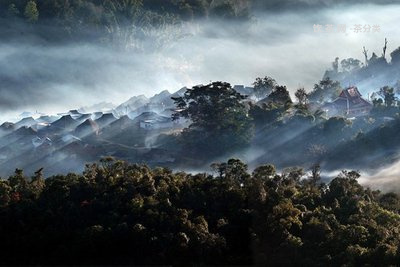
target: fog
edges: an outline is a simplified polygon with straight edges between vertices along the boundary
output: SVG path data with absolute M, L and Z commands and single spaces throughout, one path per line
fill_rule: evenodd
M 372 173 L 364 173 L 360 179 L 360 183 L 371 188 L 380 190 L 384 192 L 400 192 L 400 176 L 399 172 L 400 168 L 400 160 L 390 165 L 382 168 Z
M 274 77 L 279 83 L 287 85 L 292 92 L 301 85 L 311 90 L 313 84 L 318 81 L 336 56 L 343 58 L 353 57 L 362 59 L 361 47 L 366 46 L 370 52 L 375 51 L 380 54 L 385 36 L 389 39 L 388 51 L 394 50 L 400 43 L 400 38 L 396 31 L 396 19 L 400 9 L 399 5 L 387 6 L 357 5 L 325 9 L 255 14 L 250 22 L 234 23 L 225 21 L 198 21 L 185 24 L 171 31 L 180 31 L 182 35 L 158 50 L 119 50 L 95 41 L 88 43 L 57 45 L 34 41 L 27 37 L 17 42 L 0 42 L 0 70 L 1 92 L 0 108 L 2 112 L 1 120 L 14 113 L 18 113 L 26 110 L 53 113 L 105 101 L 117 104 L 134 95 L 144 94 L 150 96 L 162 90 L 175 91 L 184 86 L 190 86 L 211 81 L 221 80 L 236 84 L 250 85 L 256 77 L 267 75 Z M 313 24 L 346 24 L 348 33 L 314 33 Z M 354 24 L 380 25 L 380 33 L 353 33 Z M 150 46 L 143 39 L 143 47 Z

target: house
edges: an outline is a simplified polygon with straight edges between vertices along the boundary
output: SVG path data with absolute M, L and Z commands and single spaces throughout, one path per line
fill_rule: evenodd
M 369 114 L 369 113 L 373 106 L 370 102 L 362 98 L 362 96 L 357 87 L 353 86 L 343 90 L 338 97 L 338 98 L 331 102 L 324 104 L 321 108 L 326 112 L 328 116 L 338 116 L 342 115 L 348 117 L 354 117 L 363 116 Z

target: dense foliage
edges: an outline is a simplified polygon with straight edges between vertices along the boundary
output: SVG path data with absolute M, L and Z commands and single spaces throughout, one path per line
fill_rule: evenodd
M 188 89 L 182 97 L 173 97 L 178 111 L 173 115 L 174 119 L 185 118 L 190 119 L 191 123 L 189 127 L 184 129 L 181 135 L 181 139 L 187 154 L 199 158 L 208 157 L 213 157 L 245 147 L 249 144 L 252 137 L 252 123 L 246 107 L 243 102 L 247 98 L 234 90 L 229 83 L 219 82 L 215 82 L 207 85 L 196 86 L 191 89 Z
M 336 99 L 340 93 L 342 89 L 339 82 L 331 80 L 329 77 L 322 80 L 317 84 L 315 84 L 313 90 L 310 92 L 309 97 L 310 101 L 318 102 L 319 103 L 323 103 L 327 101 L 332 101 Z
M 168 41 L 177 39 L 185 35 L 182 31 L 182 24 L 187 21 L 191 21 L 195 19 L 221 19 L 246 21 L 249 17 L 249 6 L 231 1 L 216 2 L 208 0 L 179 0 L 173 1 L 155 0 L 30 0 L 1 0 L 0 5 L 0 27 L 2 34 L 2 40 L 32 37 L 33 40 L 41 39 L 47 42 L 86 41 L 97 41 L 103 44 L 108 44 L 125 49 L 146 49 L 154 43 L 162 43 L 154 48 L 158 48 Z M 146 45 L 140 42 L 146 41 Z
M 160 168 L 151 169 L 146 166 L 105 159 L 99 164 L 88 165 L 82 174 L 57 175 L 44 180 L 40 170 L 30 180 L 19 170 L 6 180 L 0 180 L 0 204 L 1 264 L 173 264 L 177 265 L 200 264 L 257 264 L 272 266 L 306 265 L 313 266 L 364 265 L 395 265 L 400 259 L 399 243 L 400 199 L 397 194 L 385 194 L 362 187 L 357 181 L 358 172 L 344 172 L 327 184 L 321 183 L 319 166 L 314 166 L 308 174 L 297 168 L 287 169 L 278 174 L 272 165 L 262 165 L 249 174 L 245 164 L 235 159 L 212 165 L 217 175 L 176 173 Z
M 222 1 L 219 3 L 211 3 L 214 1 L 204 0 L 177 0 L 173 1 L 157 0 L 66 0 L 3 0 L 0 5 L 2 14 L 10 16 L 14 16 L 23 18 L 27 18 L 30 16 L 25 16 L 24 11 L 34 5 L 41 20 L 52 19 L 54 18 L 64 20 L 74 18 L 78 19 L 86 17 L 86 22 L 97 23 L 101 22 L 100 18 L 107 16 L 108 9 L 112 6 L 127 8 L 140 6 L 149 11 L 159 13 L 167 13 L 174 14 L 185 20 L 196 18 L 203 18 L 209 15 L 221 15 L 226 18 L 229 16 L 235 17 L 240 16 L 239 9 L 245 3 L 238 3 L 238 1 Z M 89 14 L 83 14 L 82 11 L 89 11 Z

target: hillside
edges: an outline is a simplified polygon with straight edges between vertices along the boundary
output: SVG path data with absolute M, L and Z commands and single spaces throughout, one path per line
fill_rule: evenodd
M 246 87 L 251 94 L 247 96 L 242 95 L 234 89 L 244 87 L 218 82 L 191 88 L 184 88 L 172 94 L 166 90 L 146 100 L 141 96 L 131 98 L 108 113 L 96 111 L 84 114 L 74 110 L 64 113 L 59 117 L 41 115 L 37 120 L 31 117 L 23 118 L 17 123 L 3 123 L 0 132 L 0 174 L 9 175 L 17 168 L 22 168 L 30 173 L 44 166 L 45 173 L 50 175 L 54 174 L 81 171 L 85 163 L 97 161 L 105 156 L 113 156 L 131 162 L 143 162 L 152 166 L 162 166 L 174 169 L 186 169 L 205 170 L 212 162 L 226 160 L 234 156 L 246 161 L 251 168 L 269 161 L 281 169 L 291 166 L 300 166 L 306 169 L 317 164 L 330 171 L 336 171 L 344 168 L 374 171 L 392 164 L 399 159 L 397 133 L 400 129 L 397 102 L 381 98 L 370 104 L 371 108 L 368 114 L 361 113 L 354 117 L 337 113 L 331 116 L 323 110 L 328 102 L 315 102 L 308 100 L 304 103 L 292 101 L 286 87 L 275 85 L 267 96 L 258 101 L 253 94 L 254 88 Z M 323 80 L 315 86 L 325 85 L 320 89 L 323 94 L 332 95 L 339 93 L 336 82 L 329 80 Z M 130 111 L 128 115 L 118 114 L 123 105 L 137 111 Z M 395 99 L 395 94 L 385 89 L 388 95 Z M 311 100 L 315 90 L 307 94 Z M 188 106 L 185 101 L 196 106 Z M 212 102 L 204 102 L 203 98 Z M 139 110 L 144 112 L 135 114 Z

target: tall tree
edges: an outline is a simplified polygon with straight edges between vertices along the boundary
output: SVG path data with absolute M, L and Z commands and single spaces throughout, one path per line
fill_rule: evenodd
M 339 57 L 336 57 L 334 62 L 332 64 L 333 69 L 334 73 L 338 73 L 339 71 Z
M 284 105 L 292 103 L 292 101 L 289 92 L 286 87 L 287 86 L 283 86 L 277 85 L 279 86 L 275 86 L 271 93 L 269 95 L 267 99 L 268 99 L 268 102 L 278 105 Z
M 172 97 L 179 111 L 173 114 L 173 118 L 185 117 L 191 120 L 191 125 L 183 131 L 182 136 L 186 145 L 192 152 L 202 154 L 218 155 L 244 146 L 248 144 L 252 136 L 252 123 L 245 106 L 243 102 L 246 97 L 235 91 L 229 83 L 221 82 L 214 82 L 207 85 L 196 86 L 186 91 L 183 97 Z
M 300 88 L 295 92 L 295 96 L 299 104 L 299 105 L 303 106 L 307 104 L 308 100 L 308 95 L 305 89 L 304 88 Z
M 266 76 L 263 78 L 258 77 L 253 84 L 254 88 L 254 95 L 255 95 L 257 99 L 261 99 L 265 97 L 271 93 L 273 89 L 277 84 L 275 80 L 272 78 L 268 76 Z
M 19 15 L 20 13 L 18 9 L 14 3 L 13 3 L 9 5 L 7 11 L 7 15 L 11 17 L 15 17 Z
M 364 45 L 363 49 L 363 53 L 365 60 L 365 66 L 368 66 L 368 60 L 369 62 L 368 57 L 368 49 L 367 51 Z
M 322 103 L 326 101 L 331 101 L 337 97 L 342 89 L 339 82 L 331 80 L 328 76 L 328 78 L 322 80 L 317 84 L 315 84 L 313 90 L 311 91 L 309 95 L 309 99 L 310 101 Z
M 390 107 L 394 105 L 396 100 L 394 89 L 393 87 L 385 86 L 379 89 L 378 95 L 382 97 L 384 101 L 386 107 Z
M 341 62 L 342 70 L 346 72 L 352 72 L 352 71 L 360 69 L 362 64 L 360 60 L 352 58 L 346 58 L 348 59 L 343 59 Z
M 386 58 L 387 45 L 388 43 L 387 38 L 385 38 L 385 43 L 383 49 L 382 57 L 385 58 Z
M 37 5 L 35 1 L 32 0 L 27 2 L 24 13 L 25 18 L 30 22 L 33 23 L 37 22 L 39 17 L 39 11 L 37 7 Z
M 391 55 L 391 60 L 392 64 L 399 64 L 400 62 L 400 47 L 399 47 L 393 51 L 392 52 L 390 55 Z

